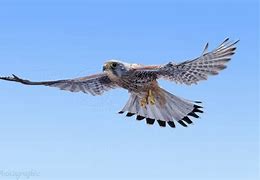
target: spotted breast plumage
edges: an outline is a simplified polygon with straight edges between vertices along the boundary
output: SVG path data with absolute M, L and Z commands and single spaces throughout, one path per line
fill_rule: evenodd
M 170 62 L 166 64 L 162 65 L 146 66 L 138 64 L 131 64 L 115 60 L 111 60 L 106 62 L 103 67 L 103 73 L 93 75 L 80 78 L 63 80 L 34 82 L 23 79 L 15 75 L 8 77 L 0 77 L 2 80 L 18 82 L 27 85 L 43 85 L 51 87 L 56 87 L 66 91 L 88 93 L 94 95 L 100 95 L 111 89 L 118 88 L 124 88 L 130 93 L 130 97 L 127 103 L 119 113 L 121 114 L 125 113 L 128 117 L 136 115 L 136 120 L 146 120 L 146 123 L 152 125 L 156 120 L 160 126 L 165 128 L 167 124 L 174 129 L 176 122 L 177 122 L 186 128 L 189 124 L 193 123 L 190 117 L 198 118 L 199 117 L 198 113 L 203 113 L 201 102 L 187 100 L 176 96 L 168 92 L 159 86 L 157 79 L 164 79 L 188 85 L 195 84 L 202 80 L 206 80 L 209 75 L 216 75 L 226 67 L 226 63 L 230 60 L 236 49 L 235 45 L 239 41 L 232 42 L 227 39 L 215 49 L 209 52 L 208 51 L 208 43 L 205 47 L 201 56 L 192 60 L 188 60 L 181 63 L 176 63 Z

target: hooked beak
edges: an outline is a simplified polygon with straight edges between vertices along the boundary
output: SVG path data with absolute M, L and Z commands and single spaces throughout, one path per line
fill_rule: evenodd
M 108 69 L 109 64 L 106 63 L 103 67 L 103 71 L 109 70 Z

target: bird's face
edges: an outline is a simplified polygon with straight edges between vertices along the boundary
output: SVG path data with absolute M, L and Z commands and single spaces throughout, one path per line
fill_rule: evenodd
M 119 61 L 113 60 L 109 60 L 111 61 L 107 61 L 104 65 L 103 68 L 103 72 L 111 73 L 116 76 L 119 77 L 120 77 L 125 74 L 128 70 L 128 68 L 127 64 Z

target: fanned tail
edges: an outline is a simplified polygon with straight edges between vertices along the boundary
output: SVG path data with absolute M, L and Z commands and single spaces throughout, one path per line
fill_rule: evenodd
M 155 103 L 148 103 L 143 107 L 141 103 L 142 98 L 132 92 L 128 101 L 124 107 L 119 113 L 122 114 L 126 112 L 126 116 L 129 117 L 136 115 L 136 120 L 142 120 L 146 119 L 147 124 L 153 125 L 156 120 L 161 127 L 166 127 L 166 124 L 175 129 L 175 122 L 177 122 L 183 126 L 186 127 L 194 122 L 189 117 L 199 118 L 198 113 L 202 113 L 204 112 L 200 109 L 204 107 L 197 105 L 202 102 L 195 101 L 191 101 L 183 99 L 172 94 L 161 88 L 160 91 L 160 95 L 155 94 Z

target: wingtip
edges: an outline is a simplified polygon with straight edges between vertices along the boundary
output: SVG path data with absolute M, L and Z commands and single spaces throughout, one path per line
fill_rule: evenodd
M 228 44 L 229 38 L 228 36 L 227 38 L 225 38 L 223 42 L 219 45 L 220 47 L 225 45 Z
M 207 42 L 203 50 L 202 55 L 206 54 L 208 51 L 209 43 Z
M 234 45 L 238 43 L 239 41 L 240 43 L 240 39 L 237 40 L 233 43 Z
M 237 41 L 230 41 L 230 38 L 226 38 L 221 44 L 220 46 L 224 46 L 224 45 L 229 47 L 233 46 L 239 42 L 241 40 L 239 39 L 235 40 Z
M 200 101 L 193 101 L 195 102 L 193 103 L 202 104 L 202 102 Z
M 225 38 L 224 42 L 230 41 L 228 40 L 231 38 L 228 37 L 226 38 Z
M 13 77 L 11 78 L 18 80 L 22 79 L 20 78 L 14 74 L 12 74 Z
M 14 77 L 7 76 L 3 77 L 5 76 L 1 76 L 0 79 L 2 80 L 13 81 Z

